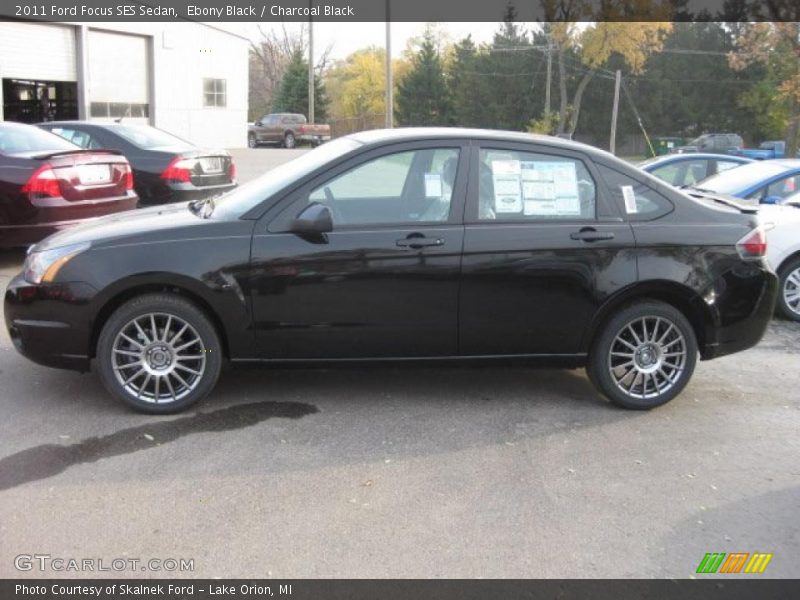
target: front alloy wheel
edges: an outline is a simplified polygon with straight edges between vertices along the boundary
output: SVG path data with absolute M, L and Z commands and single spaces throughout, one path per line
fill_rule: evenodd
M 294 148 L 296 144 L 296 140 L 294 134 L 290 132 L 285 134 L 284 141 L 284 148 L 290 149 Z
M 632 305 L 624 309 L 609 322 L 593 347 L 588 366 L 590 378 L 611 401 L 626 408 L 647 409 L 664 404 L 679 394 L 690 378 L 697 360 L 697 345 L 693 329 L 684 316 L 677 309 L 664 303 L 648 301 Z
M 137 410 L 153 413 L 164 413 L 178 411 L 198 401 L 210 391 L 217 379 L 221 362 L 219 341 L 214 328 L 203 313 L 192 304 L 180 297 L 166 294 L 149 294 L 130 301 L 115 312 L 103 328 L 98 344 L 98 358 L 101 377 L 108 390 Z

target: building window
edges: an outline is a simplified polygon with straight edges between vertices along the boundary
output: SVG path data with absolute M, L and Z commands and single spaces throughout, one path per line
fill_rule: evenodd
M 149 104 L 145 103 L 130 103 L 108 102 L 90 102 L 90 116 L 94 118 L 149 118 Z
M 204 107 L 226 107 L 227 100 L 226 97 L 226 80 L 222 79 L 214 79 L 206 78 L 204 81 Z

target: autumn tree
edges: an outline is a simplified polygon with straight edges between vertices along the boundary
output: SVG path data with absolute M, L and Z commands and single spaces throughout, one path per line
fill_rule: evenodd
M 800 23 L 794 22 L 763 22 L 749 23 L 740 27 L 734 51 L 729 54 L 729 62 L 734 69 L 743 69 L 753 64 L 761 64 L 766 66 L 766 82 L 749 93 L 773 106 L 772 117 L 783 112 L 785 116 L 784 138 L 786 149 L 786 156 L 793 156 L 797 153 L 800 133 Z
M 599 11 L 594 10 L 595 3 L 588 0 L 541 0 L 549 27 L 548 34 L 553 45 L 557 63 L 560 102 L 557 132 L 573 135 L 578 123 L 583 97 L 587 86 L 613 55 L 619 55 L 627 69 L 634 74 L 642 73 L 649 56 L 661 50 L 664 39 L 672 28 L 672 23 L 667 20 L 671 14 L 668 4 L 652 0 L 611 0 L 601 3 Z M 571 98 L 567 90 L 572 79 L 568 70 L 579 73 Z M 637 17 L 652 18 L 662 16 L 664 21 L 638 22 Z M 593 21 L 590 25 L 578 24 L 587 20 Z

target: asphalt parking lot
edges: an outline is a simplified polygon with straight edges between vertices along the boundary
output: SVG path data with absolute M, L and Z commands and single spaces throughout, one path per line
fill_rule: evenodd
M 237 368 L 226 371 L 211 398 L 189 413 L 166 417 L 138 416 L 108 397 L 95 376 L 38 367 L 15 353 L 3 326 L 0 343 L 0 577 L 85 576 L 92 573 L 17 571 L 13 559 L 23 553 L 82 559 L 194 559 L 194 571 L 181 573 L 122 571 L 120 576 L 296 577 L 690 577 L 706 552 L 772 552 L 774 557 L 763 577 L 800 577 L 800 324 L 775 319 L 760 345 L 744 353 L 700 364 L 690 385 L 674 402 L 646 414 L 613 408 L 593 391 L 583 372 L 523 368 L 393 367 L 322 370 Z M 300 152 L 264 148 L 235 151 L 240 178 L 245 181 Z M 22 252 L 1 252 L 0 289 L 21 266 Z

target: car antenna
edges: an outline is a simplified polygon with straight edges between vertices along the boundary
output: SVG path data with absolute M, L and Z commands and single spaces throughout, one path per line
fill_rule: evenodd
M 120 124 L 124 118 L 129 117 L 131 110 L 129 106 L 126 110 L 125 114 L 114 120 L 116 124 Z

